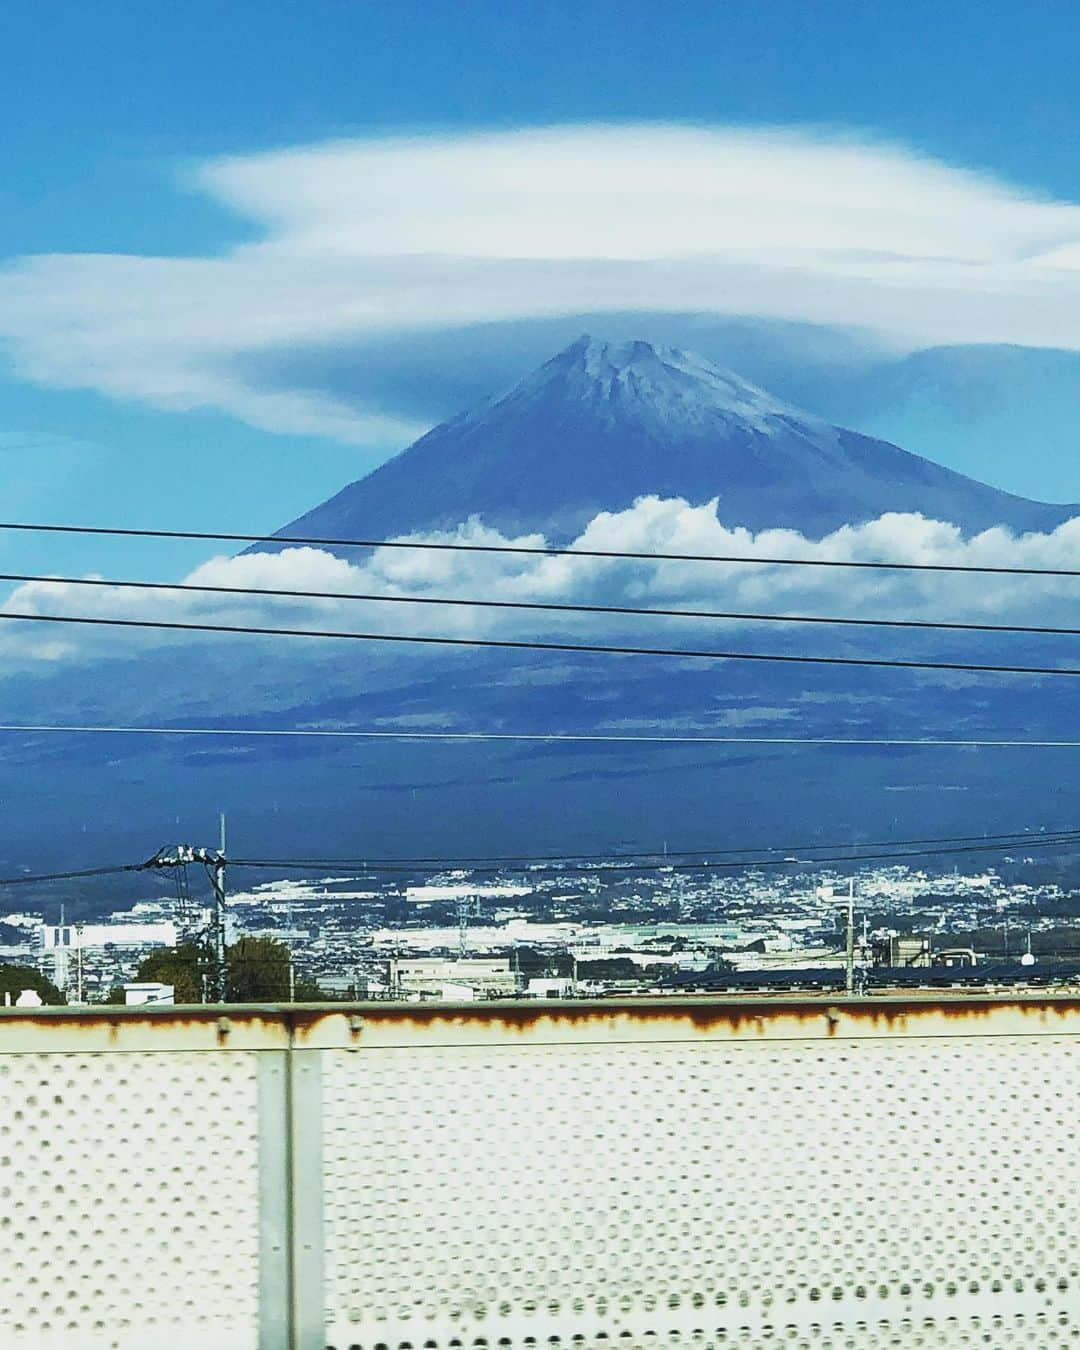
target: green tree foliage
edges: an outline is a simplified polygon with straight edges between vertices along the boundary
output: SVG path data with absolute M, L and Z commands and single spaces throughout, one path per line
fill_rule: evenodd
M 288 1002 L 290 991 L 290 952 L 287 945 L 273 938 L 244 936 L 226 949 L 226 1002 Z M 192 943 L 154 951 L 142 960 L 136 973 L 137 981 L 154 981 L 174 986 L 176 1003 L 202 1002 L 204 977 L 211 973 L 210 954 L 203 946 Z M 303 1001 L 316 1001 L 325 997 L 316 984 L 307 980 L 296 980 L 296 999 Z
M 51 1005 L 62 1005 L 65 1001 L 59 989 L 36 970 L 31 967 L 16 965 L 0 964 L 0 1005 L 4 1002 L 4 996 L 9 994 L 13 1005 L 20 992 L 26 989 L 31 989 L 38 993 L 44 1003 Z
M 149 953 L 140 963 L 136 973 L 136 982 L 157 982 L 173 986 L 175 1003 L 196 1003 L 202 1001 L 203 975 L 206 970 L 206 957 L 202 948 L 194 943 L 186 943 L 174 948 L 162 948 Z
M 244 936 L 227 949 L 227 999 L 231 1002 L 288 1001 L 290 988 L 289 972 L 290 954 L 287 945 L 273 938 Z
M 578 962 L 578 978 L 583 981 L 603 981 L 608 980 L 633 981 L 651 978 L 654 973 L 665 973 L 666 968 L 662 966 L 652 967 L 641 967 L 628 957 L 613 957 Z
M 308 979 L 297 979 L 295 983 L 295 1002 L 323 1002 L 332 997 L 322 990 L 316 982 Z
M 569 978 L 573 973 L 573 958 L 569 953 L 551 952 L 540 952 L 535 949 L 523 946 L 516 949 L 512 961 L 513 966 L 525 981 L 531 978 Z

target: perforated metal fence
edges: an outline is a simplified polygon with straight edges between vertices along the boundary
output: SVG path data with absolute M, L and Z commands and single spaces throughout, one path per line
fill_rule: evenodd
M 0 1014 L 0 1347 L 52 1350 L 407 1350 L 706 1347 L 1049 1346 L 1080 1343 L 1080 1003 L 1057 999 L 1006 1000 L 863 1000 L 840 1006 L 772 1001 L 477 1006 L 377 1005 L 356 1009 L 158 1010 Z

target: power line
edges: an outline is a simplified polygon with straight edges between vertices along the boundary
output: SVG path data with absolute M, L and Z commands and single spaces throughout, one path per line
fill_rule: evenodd
M 55 881 L 87 878 L 139 871 L 143 864 L 125 864 L 43 874 L 26 874 L 0 879 L 0 887 L 5 887 Z
M 221 595 L 254 598 L 347 601 L 601 615 L 684 618 L 729 621 L 868 627 L 907 630 L 936 630 L 1035 635 L 1080 636 L 1080 627 L 1001 624 L 974 622 L 870 618 L 594 604 L 403 595 L 280 588 L 247 587 L 189 583 L 176 583 L 12 573 L 0 573 L 0 582 L 37 583 L 88 587 Z
M 389 548 L 495 554 L 580 557 L 640 561 L 662 561 L 793 566 L 1006 575 L 1080 577 L 1080 569 L 996 566 L 986 565 L 794 558 L 790 557 L 667 553 L 452 542 L 421 541 L 402 539 L 350 539 L 280 534 L 255 534 L 9 522 L 0 522 L 0 530 L 77 535 L 262 544 L 292 544 L 322 547 Z
M 473 648 L 521 650 L 796 664 L 1042 676 L 1080 676 L 1080 668 L 811 655 L 766 653 L 521 640 L 357 632 L 353 631 L 266 627 L 247 625 L 3 612 L 0 619 L 11 621 L 262 636 L 313 638 Z
M 954 847 L 935 847 L 876 853 L 850 853 L 811 858 L 743 858 L 736 861 L 611 864 L 595 869 L 598 874 L 651 872 L 722 871 L 797 865 L 817 867 L 827 864 L 857 864 L 866 862 L 989 852 L 1004 852 L 1016 849 L 1080 847 L 1080 831 L 1062 832 L 1053 835 L 1034 837 L 1023 836 L 969 837 L 982 839 L 981 843 Z M 304 870 L 344 867 L 386 873 L 416 871 L 415 866 L 398 863 L 376 863 L 346 859 L 237 859 L 231 857 L 223 860 L 228 866 L 253 869 Z M 0 878 L 0 887 L 24 885 L 147 871 L 153 860 L 136 863 Z M 506 867 L 476 867 L 469 870 L 475 875 L 513 870 Z M 452 864 L 456 859 L 415 860 L 427 867 Z M 528 867 L 534 873 L 561 871 L 561 867 Z M 802 845 L 803 849 L 810 851 L 834 845 Z M 560 860 L 566 862 L 583 861 L 579 856 Z M 713 856 L 734 851 L 718 849 Z M 755 852 L 748 848 L 739 852 Z M 871 845 L 846 847 L 876 847 Z
M 737 855 L 778 853 L 793 854 L 826 850 L 874 849 L 973 843 L 1006 847 L 1018 846 L 1033 840 L 1052 843 L 1080 842 L 1080 828 L 1038 832 L 1016 831 L 1000 834 L 985 834 L 866 841 L 862 843 L 843 841 L 787 843 L 715 849 L 658 849 L 591 854 L 585 853 L 437 856 L 421 856 L 390 858 L 301 858 L 260 860 L 260 866 L 271 866 L 279 862 L 285 866 L 343 866 L 360 868 L 382 866 L 436 866 L 447 867 L 470 863 L 512 863 L 525 864 L 549 862 L 616 862 L 621 859 L 664 858 L 662 865 L 690 857 L 729 857 Z
M 847 747 L 980 748 L 999 749 L 1080 749 L 1080 740 L 867 737 L 729 736 L 660 734 L 456 731 L 363 729 L 267 728 L 115 725 L 95 724 L 28 724 L 0 723 L 0 733 L 51 734 L 87 734 L 259 738 L 318 738 L 409 741 L 564 743 L 612 743 L 678 745 L 735 745 Z
M 596 875 L 654 872 L 677 872 L 729 871 L 802 865 L 814 869 L 830 863 L 839 865 L 992 852 L 1006 852 L 1021 846 L 996 843 L 904 851 L 892 851 L 869 854 L 850 854 L 808 858 L 757 858 L 720 862 L 613 864 L 595 868 Z M 311 860 L 301 862 L 265 859 L 228 859 L 229 867 L 305 871 L 349 867 L 351 863 L 333 859 Z M 1080 833 L 1066 838 L 1024 842 L 1023 849 L 1080 847 Z M 378 864 L 354 869 L 383 874 L 413 874 L 418 868 L 410 866 Z M 495 875 L 510 870 L 527 870 L 501 866 L 469 868 L 472 875 Z M 527 868 L 533 875 L 562 872 L 562 866 L 545 865 Z

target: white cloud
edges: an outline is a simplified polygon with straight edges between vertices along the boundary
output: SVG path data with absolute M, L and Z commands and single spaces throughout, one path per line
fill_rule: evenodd
M 722 611 L 1031 624 L 1075 622 L 1075 578 L 986 575 L 603 559 L 381 548 L 357 562 L 303 547 L 208 560 L 183 580 L 195 585 L 339 592 L 357 594 L 661 607 Z M 63 583 L 37 582 L 17 587 L 0 612 L 68 614 L 368 632 L 598 642 L 646 641 L 675 647 L 769 649 L 778 640 L 808 652 L 841 652 L 852 642 L 872 655 L 880 634 L 827 627 L 574 614 L 339 599 L 305 600 L 85 587 Z M 1080 516 L 1047 533 L 1017 536 L 999 527 L 966 540 L 956 526 L 910 514 L 889 514 L 812 541 L 791 530 L 748 531 L 719 523 L 714 502 L 695 507 L 682 500 L 647 497 L 623 512 L 598 514 L 571 546 L 575 548 L 846 561 L 877 560 L 966 566 L 1005 566 L 1080 569 Z M 114 629 L 48 631 L 29 624 L 26 631 L 5 631 L 0 651 L 10 663 L 54 663 L 148 643 L 191 641 L 190 636 L 132 631 L 119 640 Z M 452 532 L 411 537 L 422 540 L 543 547 L 541 534 L 509 538 L 473 519 Z M 954 659 L 993 660 L 967 635 Z M 1021 665 L 1034 661 L 1029 639 L 1012 648 Z M 292 643 L 280 649 L 299 661 L 312 643 Z
M 654 126 L 558 128 L 438 139 L 408 138 L 335 144 L 217 161 L 199 172 L 198 181 L 234 208 L 271 226 L 279 248 L 316 257 L 439 254 L 476 258 L 649 260 L 729 254 L 769 261 L 798 261 L 812 253 L 892 256 L 917 262 L 996 262 L 1075 237 L 1077 221 L 1068 208 L 1033 201 L 977 175 L 952 169 L 893 147 L 795 132 Z
M 377 406 L 356 407 L 308 389 L 254 383 L 245 371 L 252 356 L 459 324 L 583 313 L 650 311 L 752 315 L 867 327 L 909 344 L 996 341 L 1080 349 L 1080 206 L 1041 199 L 980 175 L 864 138 L 823 133 L 647 125 L 562 127 L 487 134 L 357 140 L 216 160 L 194 170 L 194 185 L 249 218 L 262 233 L 258 241 L 206 258 L 50 255 L 16 261 L 0 272 L 0 334 L 24 377 L 56 385 L 87 388 L 177 411 L 210 406 L 271 430 L 309 432 L 354 442 L 403 444 L 420 429 Z

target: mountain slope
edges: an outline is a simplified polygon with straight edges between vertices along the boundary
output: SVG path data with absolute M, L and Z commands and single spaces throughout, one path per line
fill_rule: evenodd
M 854 373 L 827 390 L 823 381 L 815 407 L 821 414 L 858 426 L 867 434 L 884 437 L 922 452 L 947 455 L 951 464 L 979 466 L 978 473 L 997 483 L 1023 483 L 1033 491 L 1061 489 L 1061 484 L 1078 483 L 1076 410 L 1080 403 L 1080 352 L 985 344 L 924 349 Z
M 997 490 L 882 441 L 831 425 L 797 409 L 693 354 L 640 341 L 608 343 L 582 337 L 502 396 L 437 426 L 392 460 L 285 527 L 283 533 L 372 538 L 454 526 L 474 515 L 508 533 L 539 530 L 555 542 L 570 539 L 599 511 L 624 509 L 642 495 L 678 496 L 697 504 L 719 497 L 718 517 L 728 525 L 795 528 L 812 537 L 891 511 L 914 511 L 955 523 L 969 534 L 999 523 L 1019 531 L 1051 529 L 1075 513 L 1073 508 L 1031 501 Z

